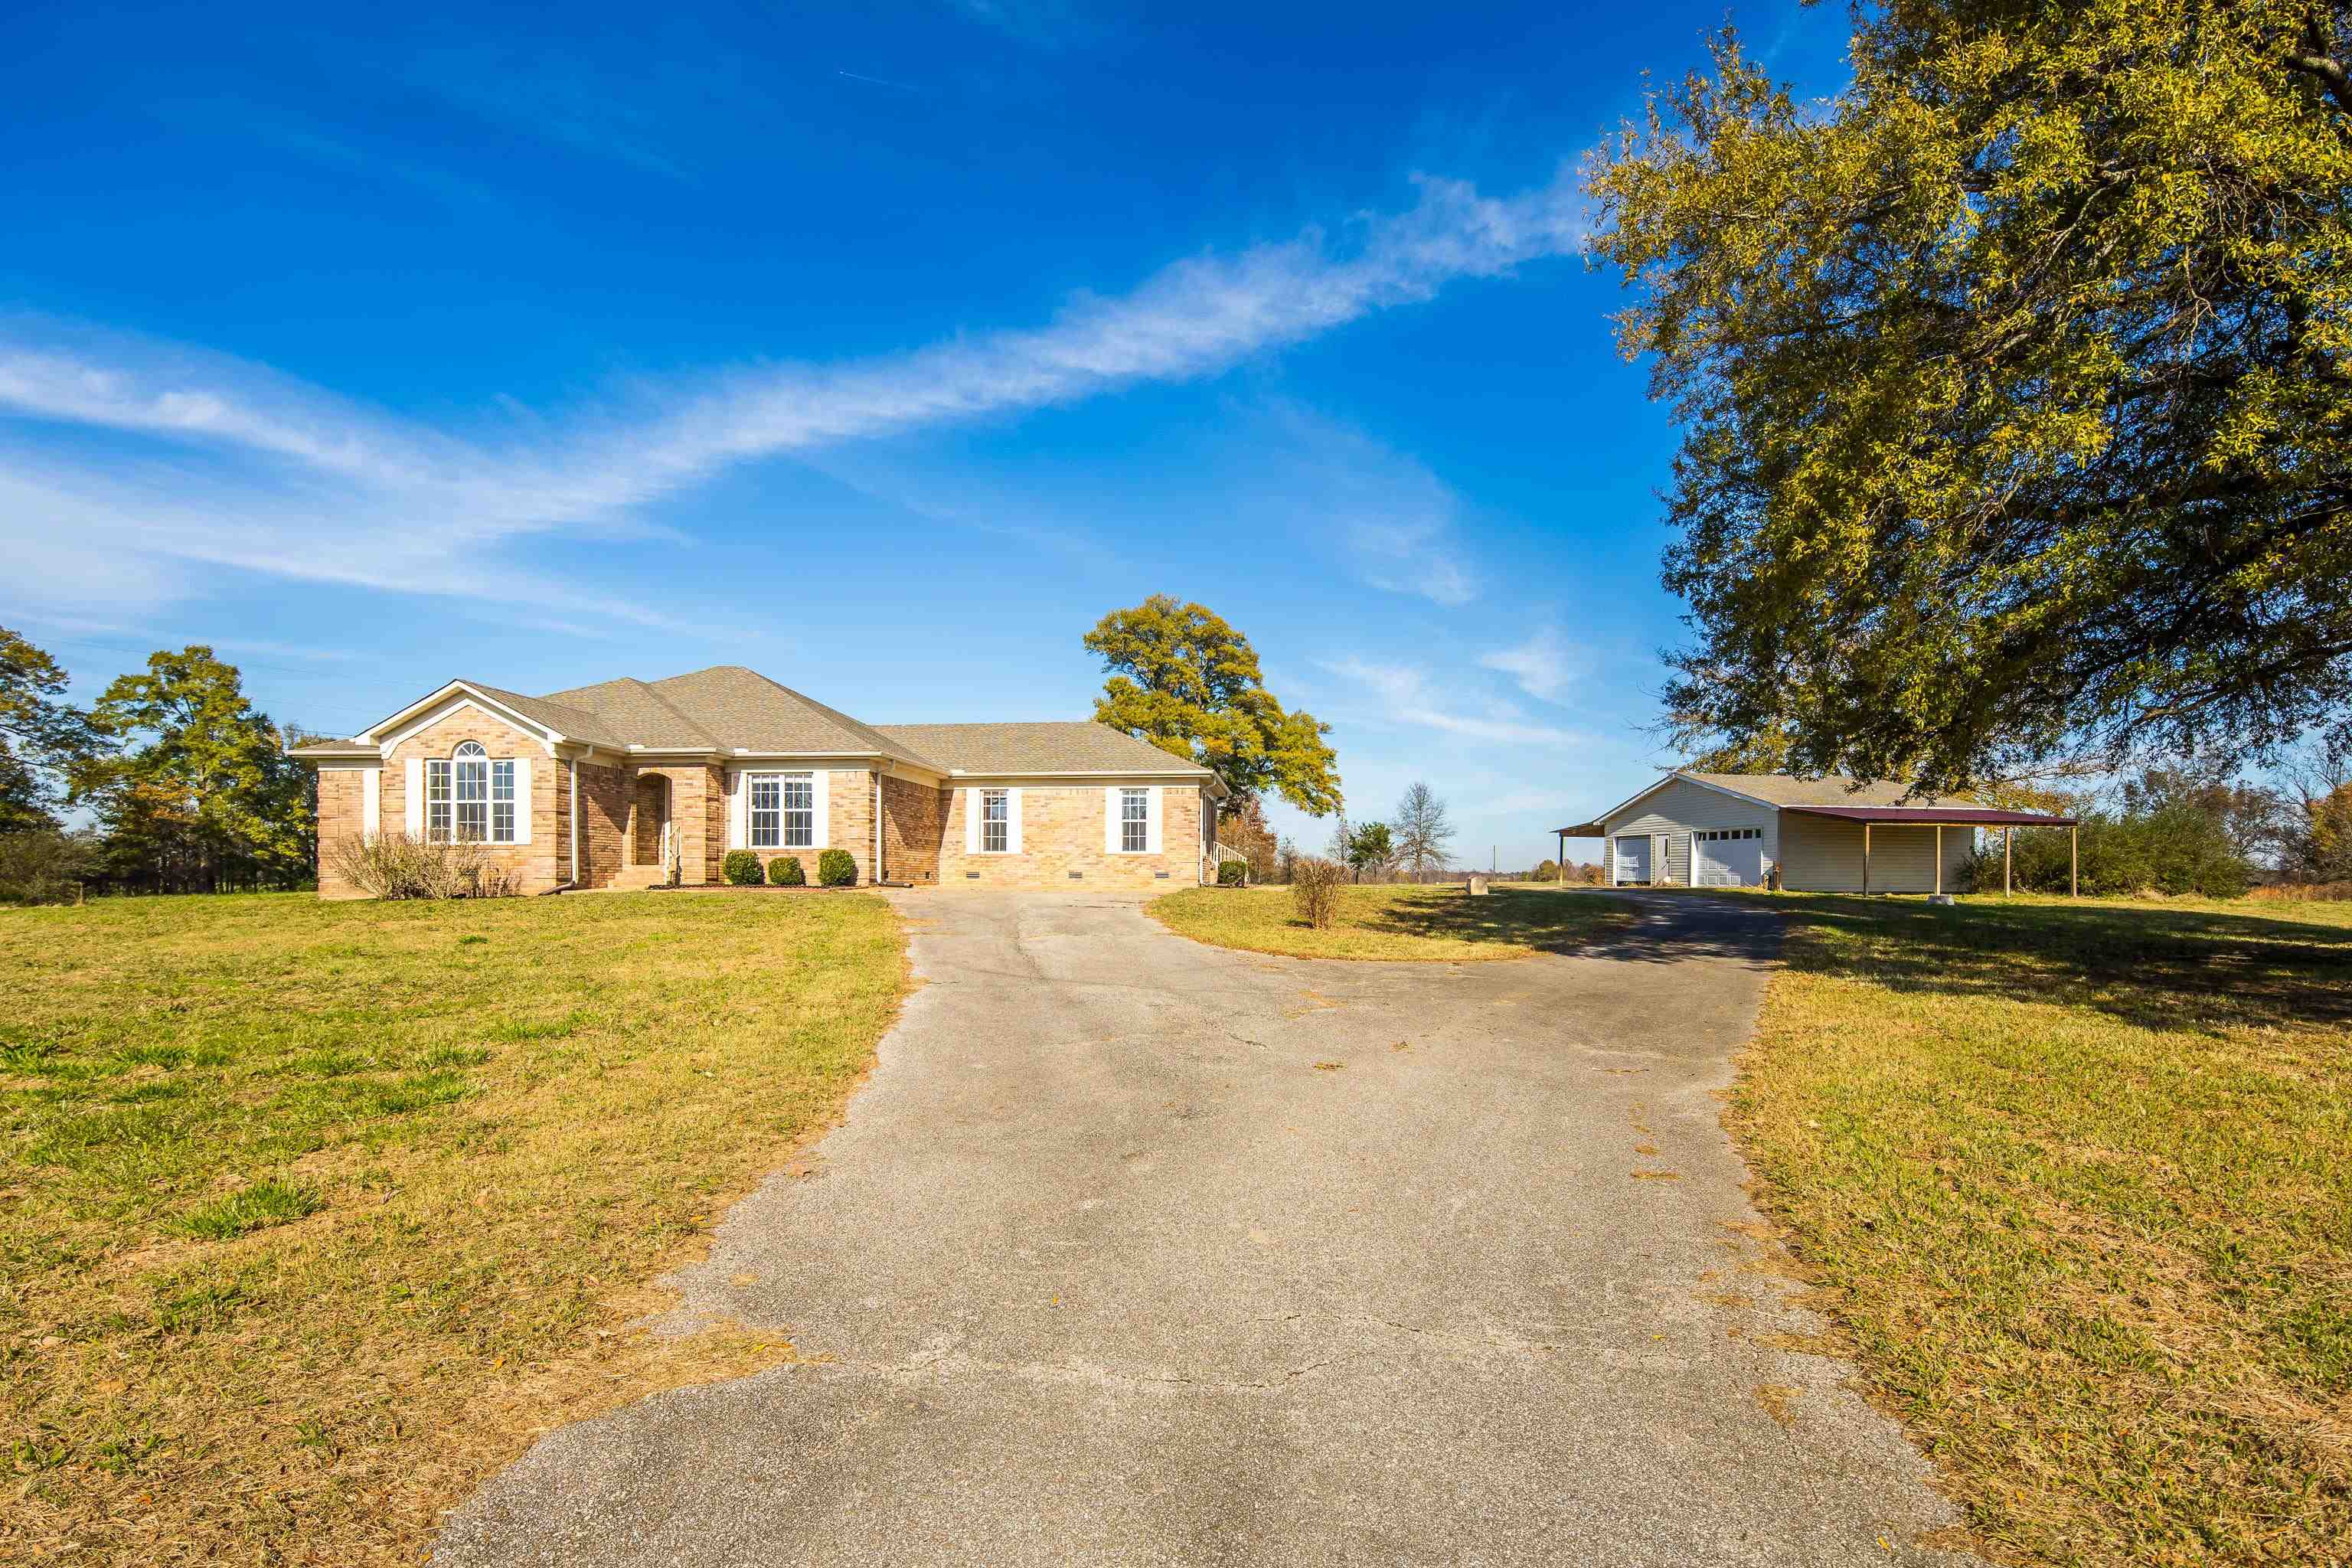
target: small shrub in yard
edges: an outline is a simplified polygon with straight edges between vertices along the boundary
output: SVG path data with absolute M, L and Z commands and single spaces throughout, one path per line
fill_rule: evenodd
M 1242 887 L 1245 882 L 1247 868 L 1245 862 L 1234 860 L 1229 860 L 1219 863 L 1216 880 L 1219 887 Z
M 768 864 L 767 873 L 770 885 L 782 887 L 801 887 L 806 885 L 806 875 L 798 857 L 777 857 Z
M 818 857 L 818 873 L 820 885 L 826 887 L 842 887 L 854 885 L 856 879 L 856 867 L 853 856 L 845 849 L 825 849 Z
M 765 879 L 760 858 L 754 851 L 740 849 L 728 852 L 722 863 L 723 875 L 729 883 L 738 886 L 761 886 Z
M 1295 867 L 1292 886 L 1293 904 L 1300 920 L 1311 929 L 1328 930 L 1335 921 L 1339 888 L 1347 873 L 1338 862 L 1318 857 L 1302 857 Z
M 343 837 L 326 847 L 326 860 L 339 874 L 366 892 L 381 900 L 425 900 L 511 896 L 515 890 L 509 872 L 483 845 L 430 841 L 401 831 Z

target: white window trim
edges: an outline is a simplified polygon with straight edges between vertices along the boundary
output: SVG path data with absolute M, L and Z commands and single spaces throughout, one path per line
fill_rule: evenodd
M 436 763 L 448 771 L 449 842 L 478 843 L 492 847 L 525 847 L 531 843 L 531 768 L 529 757 L 493 757 L 477 742 L 464 742 L 446 757 L 405 759 L 404 825 L 410 836 L 423 839 L 428 836 L 427 783 Z M 480 840 L 458 840 L 456 836 L 457 820 L 457 764 L 479 761 L 483 770 L 481 805 L 485 835 Z M 510 770 L 512 784 L 511 818 L 508 837 L 497 837 L 497 770 L 503 765 Z M 363 796 L 363 824 L 380 821 L 380 794 L 373 790 Z M 478 753 L 459 758 L 458 749 L 469 746 Z M 375 832 L 374 826 L 362 826 L 364 832 Z
M 826 831 L 827 802 L 824 771 L 804 769 L 757 769 L 742 771 L 743 822 L 744 847 L 766 853 L 784 854 L 818 851 L 829 847 Z M 755 823 L 751 792 L 761 780 L 776 780 L 778 787 L 777 843 L 768 844 L 754 843 Z M 810 842 L 802 846 L 788 842 L 789 806 L 786 787 L 792 780 L 807 780 L 810 791 Z
M 1024 852 L 1022 789 L 1010 786 L 972 786 L 963 790 L 966 854 L 972 856 L 1020 855 Z M 997 792 L 1006 798 L 1006 847 L 1001 851 L 983 848 L 983 816 L 985 795 Z
M 499 759 L 511 762 L 513 773 L 514 817 L 512 845 L 526 846 L 531 843 L 532 819 L 532 771 L 530 759 L 519 755 L 511 759 Z

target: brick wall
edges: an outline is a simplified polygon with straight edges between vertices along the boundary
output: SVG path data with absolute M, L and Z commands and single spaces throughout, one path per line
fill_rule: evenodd
M 870 883 L 874 826 L 873 795 L 874 773 L 864 770 L 826 770 L 827 824 L 825 847 L 846 850 L 856 862 L 858 883 Z M 722 792 L 733 783 L 732 776 L 714 768 L 719 793 L 711 799 L 711 829 L 716 850 L 710 862 L 714 878 L 720 876 L 721 858 L 728 845 L 727 803 Z M 756 850 L 764 865 L 782 855 L 800 858 L 811 884 L 817 882 L 820 848 L 761 847 Z M 742 773 L 778 771 L 762 764 L 744 766 Z M 804 771 L 784 766 L 780 771 Z
M 1020 855 L 964 853 L 966 802 L 977 802 L 978 790 L 958 787 L 947 791 L 939 862 L 941 887 L 1001 887 L 1066 889 L 1104 886 L 1162 890 L 1198 883 L 1202 825 L 1200 790 L 1194 785 L 1162 786 L 1161 851 L 1156 855 L 1106 852 L 1105 789 L 1091 785 L 1073 787 L 1022 787 L 1023 851 Z
M 581 817 L 580 851 L 582 868 L 579 879 L 583 888 L 607 887 L 625 862 L 624 849 L 630 774 L 629 770 L 619 766 L 583 763 L 578 767 Z
M 363 831 L 364 770 L 357 767 L 321 767 L 319 771 L 317 840 L 319 894 L 323 899 L 365 898 L 369 894 L 340 874 L 335 868 L 335 845 L 344 840 L 359 838 Z
M 467 707 L 411 736 L 395 748 L 383 765 L 380 821 L 384 831 L 402 831 L 406 826 L 406 778 L 408 759 L 449 758 L 457 745 L 468 740 L 480 743 L 491 759 L 525 758 L 530 762 L 530 802 L 517 801 L 518 816 L 527 809 L 530 815 L 530 844 L 483 846 L 488 859 L 506 869 L 518 891 L 528 894 L 542 893 L 564 881 L 562 819 L 559 813 L 559 797 L 563 795 L 563 764 L 548 755 L 541 742 L 483 711 Z
M 631 769 L 623 804 L 636 798 L 636 781 L 656 774 L 668 781 L 670 816 L 677 831 L 681 883 L 691 885 L 720 880 L 727 830 L 724 769 L 711 764 L 692 763 L 670 764 L 640 764 Z M 630 864 L 656 864 L 652 858 L 640 861 L 631 858 Z M 657 831 L 648 841 L 648 847 L 657 843 Z M 625 826 L 629 816 L 625 808 L 621 819 Z
M 890 881 L 926 884 L 937 881 L 940 867 L 941 830 L 947 805 L 945 792 L 939 788 L 886 775 L 883 780 L 884 875 Z

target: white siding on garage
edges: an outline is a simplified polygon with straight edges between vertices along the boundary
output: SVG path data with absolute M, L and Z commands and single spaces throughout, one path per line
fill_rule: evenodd
M 1860 892 L 1864 886 L 1864 824 L 1851 820 L 1813 816 L 1790 811 L 1782 821 L 1784 885 L 1793 890 Z M 1873 825 L 1870 835 L 1869 883 L 1873 892 L 1928 892 L 1935 887 L 1933 825 Z M 1960 890 L 1959 880 L 1973 852 L 1974 830 L 1967 826 L 1947 826 L 1942 830 L 1946 863 L 1942 886 L 1947 893 Z
M 1676 779 L 1628 804 L 1622 815 L 1611 817 L 1603 824 L 1609 837 L 1604 842 L 1612 863 L 1605 867 L 1610 879 L 1614 881 L 1613 847 L 1616 836 L 1633 834 L 1664 834 L 1666 837 L 1666 880 L 1679 886 L 1690 880 L 1691 834 L 1695 829 L 1756 827 L 1762 830 L 1764 863 L 1768 869 L 1779 856 L 1779 810 L 1775 806 L 1748 801 L 1696 783 Z

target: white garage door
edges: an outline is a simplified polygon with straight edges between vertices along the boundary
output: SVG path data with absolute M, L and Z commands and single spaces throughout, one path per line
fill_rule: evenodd
M 1698 884 L 1704 886 L 1759 886 L 1762 882 L 1761 829 L 1749 827 L 1697 831 L 1695 836 Z
M 1628 835 L 1616 838 L 1613 869 L 1614 881 L 1621 884 L 1647 883 L 1650 879 L 1650 858 L 1651 840 L 1647 835 Z

